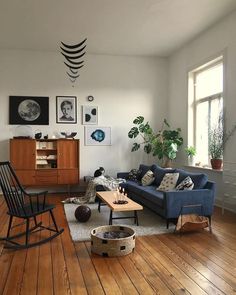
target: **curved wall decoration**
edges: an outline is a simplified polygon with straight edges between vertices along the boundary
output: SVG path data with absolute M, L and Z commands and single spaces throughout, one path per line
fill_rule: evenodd
M 83 41 L 77 44 L 73 45 L 69 45 L 62 42 L 61 43 L 60 50 L 61 48 L 61 53 L 64 57 L 65 59 L 64 63 L 68 69 L 66 72 L 69 78 L 72 83 L 75 83 L 76 79 L 81 75 L 79 75 L 79 71 L 84 65 L 84 60 L 80 59 L 85 55 L 86 51 L 85 52 L 87 38 L 86 37 Z

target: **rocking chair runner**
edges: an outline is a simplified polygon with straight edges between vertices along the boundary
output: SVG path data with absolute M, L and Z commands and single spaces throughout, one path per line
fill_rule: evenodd
M 63 229 L 59 229 L 56 223 L 55 218 L 52 211 L 55 207 L 55 205 L 45 203 L 46 199 L 47 191 L 40 192 L 36 193 L 27 193 L 22 186 L 19 181 L 10 163 L 11 162 L 0 162 L 0 184 L 2 191 L 4 197 L 7 204 L 8 210 L 7 214 L 10 216 L 8 228 L 6 237 L 0 239 L 6 241 L 6 248 L 20 249 L 29 248 L 38 245 L 42 244 L 51 240 L 60 234 L 65 230 Z M 11 229 L 16 226 L 12 226 L 13 217 L 21 218 L 26 220 L 26 228 L 25 232 L 10 236 Z M 30 234 L 41 230 L 44 229 L 54 232 L 54 234 L 37 242 L 31 243 L 29 241 Z M 37 222 L 37 216 L 46 212 L 49 212 L 53 222 L 54 228 L 50 227 L 46 227 L 42 225 L 42 222 Z M 25 243 L 20 243 L 15 240 L 20 237 L 25 235 Z M 30 219 L 33 218 L 34 222 L 34 226 L 30 228 Z M 17 225 L 22 225 L 22 223 Z

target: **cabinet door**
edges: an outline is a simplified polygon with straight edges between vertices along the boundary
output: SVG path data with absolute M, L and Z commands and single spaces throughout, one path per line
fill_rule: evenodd
M 17 176 L 19 180 L 22 185 L 35 185 L 35 170 L 17 170 L 15 171 Z
M 36 145 L 35 140 L 31 139 L 11 139 L 10 142 L 10 161 L 13 166 L 15 169 L 26 170 L 35 169 L 35 165 L 36 155 L 35 157 L 36 149 Z
M 69 169 L 78 168 L 79 164 L 78 162 L 79 160 L 79 142 L 78 140 L 74 140 L 66 139 L 64 140 L 62 139 L 58 140 L 57 147 L 58 169 Z
M 78 169 L 58 169 L 58 184 L 78 184 L 79 182 L 79 180 Z

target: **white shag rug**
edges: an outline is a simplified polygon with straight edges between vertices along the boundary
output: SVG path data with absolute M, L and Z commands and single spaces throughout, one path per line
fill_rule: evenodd
M 105 225 L 109 225 L 109 219 L 110 209 L 106 206 L 101 206 L 101 211 L 99 214 L 98 208 L 98 204 L 97 203 L 93 204 L 85 204 L 91 208 L 91 215 L 90 219 L 86 222 L 82 223 L 77 221 L 74 215 L 75 210 L 80 205 L 76 204 L 64 204 L 65 212 L 71 235 L 73 241 L 90 241 L 90 236 L 91 230 L 99 226 Z M 117 224 L 131 227 L 135 231 L 137 236 L 158 234 L 165 233 L 172 233 L 174 230 L 174 225 L 170 224 L 169 229 L 166 228 L 166 221 L 155 213 L 144 207 L 144 210 L 138 211 L 139 226 L 134 225 L 134 219 L 129 219 L 113 220 L 113 225 Z M 113 212 L 113 217 L 124 216 L 132 216 L 134 212 L 130 211 L 131 212 Z

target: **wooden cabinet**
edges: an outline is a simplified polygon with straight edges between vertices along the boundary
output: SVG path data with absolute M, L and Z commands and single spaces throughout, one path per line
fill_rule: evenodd
M 23 185 L 44 185 L 67 184 L 75 184 L 79 182 L 79 140 L 61 139 L 49 139 L 45 140 L 25 139 L 10 139 L 10 161 L 14 168 L 20 180 Z

